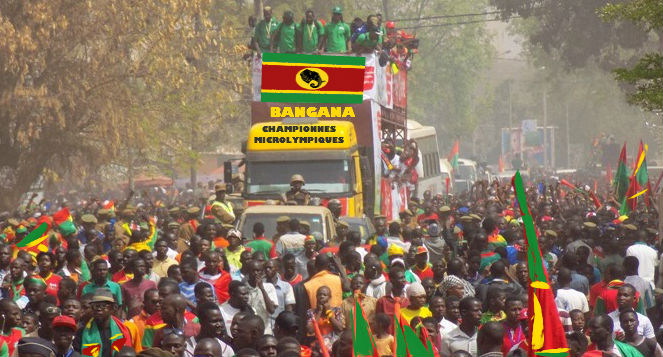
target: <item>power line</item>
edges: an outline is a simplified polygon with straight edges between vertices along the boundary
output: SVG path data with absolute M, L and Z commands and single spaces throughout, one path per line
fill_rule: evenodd
M 500 14 L 503 12 L 501 11 L 490 11 L 492 12 L 474 13 L 455 14 L 451 15 L 441 15 L 424 17 L 416 18 L 411 18 L 399 19 L 389 20 L 394 22 L 401 21 L 415 21 L 433 19 L 450 18 L 463 17 L 478 16 L 487 15 Z
M 399 27 L 399 29 L 414 29 L 430 27 L 443 27 L 461 25 L 479 23 L 497 21 L 505 21 L 511 19 L 518 18 L 522 18 L 519 16 L 514 16 L 503 19 L 498 18 L 494 19 L 490 19 L 478 20 L 460 22 L 448 23 L 432 24 L 426 25 L 422 25 L 407 27 Z

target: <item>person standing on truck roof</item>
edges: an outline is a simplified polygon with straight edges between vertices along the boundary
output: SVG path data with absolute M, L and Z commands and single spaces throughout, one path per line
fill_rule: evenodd
M 285 193 L 285 197 L 284 202 L 293 201 L 297 202 L 298 205 L 308 205 L 310 200 L 310 193 L 307 191 L 302 189 L 302 187 L 305 183 L 303 176 L 299 174 L 294 174 L 291 178 L 290 184 L 292 189 Z
M 303 19 L 297 29 L 297 46 L 298 52 L 319 54 L 319 50 L 318 48 L 322 38 L 324 35 L 324 28 L 320 21 L 316 20 L 313 10 L 309 9 L 305 13 L 305 19 Z
M 341 7 L 337 6 L 332 9 L 332 21 L 325 26 L 323 39 L 320 44 L 320 49 L 324 48 L 326 52 L 333 53 L 351 53 L 350 41 L 351 35 L 349 25 L 343 22 L 342 11 Z
M 213 187 L 215 188 L 216 198 L 212 205 L 211 211 L 215 218 L 220 221 L 224 224 L 232 224 L 235 220 L 235 216 L 233 208 L 230 203 L 225 201 L 226 185 L 223 183 L 218 183 Z
M 270 48 L 271 52 L 274 52 L 274 47 L 278 48 L 278 52 L 283 53 L 295 53 L 296 49 L 296 30 L 297 26 L 294 22 L 294 15 L 292 11 L 285 11 L 283 17 L 283 21 L 276 29 L 272 35 Z
M 263 10 L 264 19 L 260 21 L 257 25 L 255 29 L 255 33 L 253 38 L 252 45 L 253 49 L 257 51 L 258 55 L 260 55 L 264 52 L 269 52 L 270 48 L 272 35 L 279 25 L 278 21 L 272 17 L 272 8 L 269 6 L 265 6 Z

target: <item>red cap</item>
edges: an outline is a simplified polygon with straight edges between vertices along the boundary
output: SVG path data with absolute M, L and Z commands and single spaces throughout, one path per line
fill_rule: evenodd
M 391 21 L 387 21 L 385 24 L 385 26 L 387 29 L 391 29 L 395 28 L 395 23 Z
M 63 327 L 67 327 L 75 331 L 78 329 L 76 322 L 72 317 L 64 315 L 61 315 L 54 318 L 52 324 L 52 328 L 58 327 L 59 326 Z
M 426 247 L 424 246 L 418 246 L 416 250 L 416 255 L 421 254 L 428 253 L 428 251 Z

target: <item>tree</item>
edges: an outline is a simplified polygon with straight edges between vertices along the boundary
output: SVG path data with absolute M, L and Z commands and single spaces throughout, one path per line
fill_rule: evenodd
M 7 0 L 0 2 L 0 124 L 5 130 L 0 131 L 0 181 L 0 209 L 14 209 L 18 199 L 46 169 L 64 175 L 74 168 L 90 165 L 90 172 L 102 164 L 120 161 L 130 152 L 156 157 L 163 147 L 170 147 L 179 157 L 190 156 L 192 148 L 182 129 L 194 122 L 202 125 L 214 123 L 218 126 L 225 114 L 219 101 L 237 98 L 243 82 L 248 82 L 248 70 L 238 68 L 240 47 L 225 40 L 235 34 L 228 24 L 210 22 L 212 0 L 171 0 L 167 2 L 152 0 L 107 0 L 93 1 Z M 191 114 L 190 103 L 196 103 L 196 112 Z
M 570 0 L 490 0 L 502 12 L 501 16 L 506 19 L 516 15 L 527 19 L 532 18 L 537 19 L 528 30 L 527 35 L 530 46 L 543 48 L 547 56 L 551 56 L 560 61 L 568 68 L 582 68 L 589 62 L 595 62 L 604 68 L 612 68 L 616 65 L 620 65 L 630 60 L 634 51 L 641 48 L 647 39 L 646 32 L 631 23 L 609 23 L 602 21 L 595 12 L 611 2 L 607 0 L 588 0 L 584 1 Z
M 663 110 L 663 57 L 660 52 L 649 52 L 639 59 L 635 65 L 630 68 L 619 68 L 614 70 L 616 79 L 636 88 L 629 88 L 628 102 L 648 110 Z M 612 23 L 619 23 L 627 20 L 647 32 L 654 31 L 660 36 L 663 29 L 663 0 L 635 0 L 627 3 L 606 5 L 599 13 L 603 20 Z

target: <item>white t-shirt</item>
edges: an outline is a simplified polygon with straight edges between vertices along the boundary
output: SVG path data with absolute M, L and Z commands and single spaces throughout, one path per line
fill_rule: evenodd
M 226 327 L 226 331 L 228 335 L 232 337 L 231 331 L 231 327 L 232 321 L 234 317 L 240 310 L 235 308 L 230 305 L 228 301 L 227 301 L 221 305 L 220 304 L 220 308 L 222 315 L 223 320 Z
M 626 252 L 626 256 L 633 256 L 637 258 L 639 262 L 638 275 L 651 283 L 655 283 L 654 282 L 655 269 L 657 265 L 657 255 L 656 250 L 642 243 L 636 243 L 628 248 Z
M 191 336 L 188 340 L 187 339 L 184 353 L 184 357 L 193 357 L 195 348 L 197 344 L 195 337 Z M 234 357 L 235 353 L 231 347 L 219 339 L 217 337 L 216 340 L 219 344 L 221 348 L 222 353 L 221 353 L 220 357 Z
M 263 321 L 265 326 L 264 334 L 272 334 L 271 314 L 269 314 L 266 308 L 266 304 L 263 298 L 263 295 L 260 289 L 261 288 L 248 286 L 249 294 L 249 304 L 253 309 L 256 315 L 260 317 Z M 278 306 L 278 299 L 276 290 L 273 284 L 264 281 L 263 285 L 268 297 L 273 302 L 274 306 Z
M 651 322 L 647 316 L 641 314 L 636 312 L 638 320 L 638 325 L 637 332 L 642 335 L 646 338 L 655 338 L 655 331 Z M 618 331 L 623 333 L 623 329 L 621 327 L 619 318 L 620 314 L 619 310 L 615 310 L 607 315 L 613 320 L 613 335 L 614 337 Z
M 580 310 L 584 313 L 589 312 L 589 308 L 588 301 L 585 295 L 580 292 L 570 288 L 563 288 L 557 290 L 557 295 L 555 299 L 556 304 L 558 308 L 561 308 L 569 312 L 576 309 Z
M 289 252 L 293 253 L 296 256 L 303 253 L 304 245 L 306 236 L 297 232 L 290 232 L 280 236 L 275 249 L 281 256 Z

